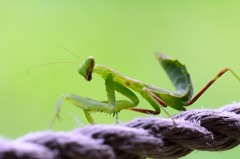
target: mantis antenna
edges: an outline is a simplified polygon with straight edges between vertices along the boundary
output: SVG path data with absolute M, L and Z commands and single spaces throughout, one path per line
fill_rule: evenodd
M 32 66 L 27 69 L 27 71 L 29 74 L 31 70 L 37 68 L 49 65 L 56 64 L 79 64 L 79 62 L 71 61 L 57 61 L 53 62 L 45 63 L 41 64 Z M 81 60 L 81 58 L 79 56 L 69 49 L 66 48 L 62 46 L 57 46 L 60 48 L 66 51 L 71 54 L 78 59 Z

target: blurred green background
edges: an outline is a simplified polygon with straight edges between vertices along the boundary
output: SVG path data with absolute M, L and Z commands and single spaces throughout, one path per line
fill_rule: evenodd
M 163 1 L 159 0 L 123 0 L 119 1 L 101 0 L 44 0 L 40 1 L 26 0 L 19 1 L 18 0 L 0 1 L 0 68 L 1 72 L 0 85 L 0 126 L 0 135 L 10 138 L 15 138 L 32 131 L 38 131 L 46 129 L 53 114 L 56 102 L 60 95 L 66 93 L 73 93 L 100 100 L 105 100 L 106 96 L 103 79 L 94 75 L 92 82 L 86 82 L 77 72 L 79 64 L 66 64 L 50 65 L 34 69 L 27 73 L 27 69 L 32 66 L 45 63 L 59 61 L 71 61 L 80 62 L 90 55 L 94 56 L 97 63 L 106 65 L 126 75 L 158 86 L 162 88 L 173 89 L 172 85 L 154 56 L 154 52 L 160 51 L 180 60 L 187 65 L 188 70 L 191 74 L 195 85 L 195 92 L 199 90 L 221 69 L 226 66 L 231 67 L 240 75 L 240 44 L 240 2 L 231 0 L 199 1 L 184 0 L 180 1 L 176 0 Z M 224 76 L 193 105 L 188 108 L 217 108 L 223 105 L 239 100 L 239 82 L 229 73 Z M 65 102 L 61 113 L 62 121 L 57 121 L 54 126 L 54 130 L 68 130 L 88 124 L 81 110 Z M 239 148 L 228 151 L 211 153 L 207 152 L 195 152 L 184 158 L 234 158 Z M 115 119 L 103 113 L 93 113 L 94 119 L 99 123 L 114 123 Z M 120 114 L 121 121 L 125 122 L 140 116 L 146 117 L 148 116 L 124 110 Z M 58 46 L 64 47 L 71 50 L 80 56 L 80 60 Z M 148 103 L 140 98 L 141 102 L 139 106 L 143 108 L 151 108 Z M 172 114 L 177 113 L 169 107 L 167 110 Z M 166 116 L 163 112 L 161 116 Z

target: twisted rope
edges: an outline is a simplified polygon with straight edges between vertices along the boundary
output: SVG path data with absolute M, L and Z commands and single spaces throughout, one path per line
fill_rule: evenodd
M 4 139 L 0 139 L 0 159 L 86 159 L 143 159 L 147 157 L 152 158 L 160 158 L 169 159 L 178 158 L 186 155 L 194 150 L 213 151 L 222 151 L 230 149 L 236 146 L 240 143 L 240 103 L 234 103 L 215 110 L 209 110 L 205 109 L 184 111 L 172 117 L 176 123 L 171 120 L 157 117 L 143 118 L 138 118 L 126 123 L 119 125 L 100 125 L 88 126 L 74 130 L 70 132 L 58 132 L 46 131 L 28 134 L 13 141 Z

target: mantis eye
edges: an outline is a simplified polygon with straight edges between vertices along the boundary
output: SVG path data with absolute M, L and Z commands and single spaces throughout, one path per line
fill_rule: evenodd
M 95 61 L 93 57 L 91 56 L 87 58 L 79 68 L 78 71 L 87 81 L 90 81 L 92 78 L 92 73 L 95 63 Z

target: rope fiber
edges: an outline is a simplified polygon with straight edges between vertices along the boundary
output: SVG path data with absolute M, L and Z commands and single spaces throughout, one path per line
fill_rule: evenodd
M 212 110 L 206 109 L 190 110 L 181 112 L 173 117 L 174 121 L 168 118 L 153 117 L 145 118 L 137 118 L 129 122 L 117 125 L 94 125 L 76 129 L 70 132 L 61 132 L 45 131 L 27 134 L 15 140 L 11 140 L 0 138 L 0 159 L 143 159 L 147 158 L 166 159 L 173 159 L 185 156 L 195 150 L 206 151 L 222 151 L 231 149 L 240 143 L 240 103 L 233 103 L 220 108 Z

